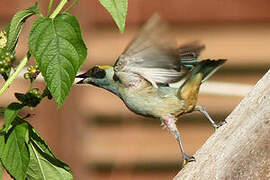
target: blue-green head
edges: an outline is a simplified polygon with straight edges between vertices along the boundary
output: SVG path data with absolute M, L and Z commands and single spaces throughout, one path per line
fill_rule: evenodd
M 78 84 L 90 84 L 98 87 L 103 88 L 114 93 L 114 94 L 119 95 L 118 90 L 118 84 L 117 80 L 115 80 L 114 76 L 114 72 L 113 67 L 109 66 L 94 66 L 94 67 L 90 69 L 86 72 L 80 75 L 76 76 L 78 78 L 84 78 L 77 83 Z

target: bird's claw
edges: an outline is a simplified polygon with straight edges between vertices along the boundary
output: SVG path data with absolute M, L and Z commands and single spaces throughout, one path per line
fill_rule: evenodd
M 225 120 L 223 121 L 222 121 L 218 123 L 213 124 L 213 126 L 215 129 L 215 130 L 222 126 L 223 125 L 227 123 Z
M 186 155 L 185 153 L 183 156 L 183 165 L 185 165 L 190 162 L 195 161 L 196 161 L 195 158 L 196 157 Z

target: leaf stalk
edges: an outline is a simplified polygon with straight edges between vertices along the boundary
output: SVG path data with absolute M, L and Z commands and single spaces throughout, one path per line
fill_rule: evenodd
M 50 0 L 49 3 L 48 7 L 48 11 L 47 14 L 50 14 L 53 2 L 53 0 Z
M 78 0 L 74 0 L 72 4 L 66 9 L 65 8 L 64 12 L 68 12 L 69 11 L 77 4 Z
M 60 12 L 63 8 L 64 6 L 68 1 L 69 0 L 61 0 L 61 1 L 54 11 L 50 16 L 50 18 L 54 19 Z

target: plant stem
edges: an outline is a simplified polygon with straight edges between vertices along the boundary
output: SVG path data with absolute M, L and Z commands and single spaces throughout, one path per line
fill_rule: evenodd
M 74 0 L 72 4 L 66 9 L 65 8 L 64 12 L 67 12 L 71 9 L 77 4 L 78 0 Z
M 53 2 L 53 0 L 50 0 L 49 3 L 48 7 L 48 11 L 47 14 L 50 14 Z
M 31 79 L 30 86 L 29 90 L 31 90 L 33 86 L 33 81 Z
M 19 73 L 23 68 L 26 64 L 29 58 L 30 58 L 30 54 L 28 52 L 26 56 L 25 54 L 25 56 L 21 61 L 17 68 L 16 69 L 16 70 L 8 79 L 5 83 L 4 85 L 0 90 L 0 96 L 4 93 L 6 89 L 10 86 Z
M 69 0 L 61 0 L 61 1 L 54 11 L 50 16 L 50 18 L 54 19 L 59 13 L 67 2 Z

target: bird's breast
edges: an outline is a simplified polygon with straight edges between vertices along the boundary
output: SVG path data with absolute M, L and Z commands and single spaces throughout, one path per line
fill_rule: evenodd
M 161 96 L 159 92 L 158 92 L 156 88 L 145 88 L 138 91 L 135 91 L 131 89 L 124 89 L 120 90 L 121 97 L 127 107 L 132 111 L 137 114 L 143 115 L 144 116 L 148 116 L 152 117 L 159 118 L 167 114 L 173 114 L 177 116 L 182 113 L 182 104 L 180 100 L 175 96 L 176 92 L 174 91 L 169 91 L 166 93 L 163 92 Z

